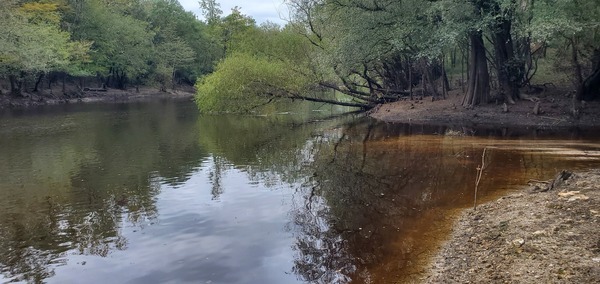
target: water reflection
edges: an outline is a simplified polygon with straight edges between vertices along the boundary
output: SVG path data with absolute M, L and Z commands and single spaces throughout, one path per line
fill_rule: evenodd
M 560 135 L 570 140 L 555 140 L 558 134 L 551 130 L 495 129 L 436 126 L 379 124 L 371 120 L 352 117 L 327 118 L 328 114 L 319 112 L 310 116 L 283 115 L 257 116 L 199 116 L 193 104 L 165 102 L 108 106 L 84 106 L 56 111 L 51 110 L 5 117 L 0 121 L 0 209 L 0 247 L 0 281 L 44 282 L 187 283 L 381 283 L 399 281 L 421 269 L 420 262 L 448 227 L 451 210 L 472 204 L 475 175 L 484 148 L 488 147 L 484 177 L 480 186 L 480 200 L 485 201 L 532 178 L 546 179 L 562 168 L 580 169 L 598 166 L 599 146 L 584 130 L 569 130 Z
M 599 166 L 600 143 L 578 141 L 534 140 L 540 137 L 538 132 L 518 140 L 500 140 L 484 137 L 463 135 L 487 134 L 486 130 L 458 128 L 376 124 L 366 119 L 347 125 L 320 142 L 319 151 L 311 165 L 313 172 L 309 186 L 304 187 L 304 198 L 294 211 L 293 224 L 298 236 L 294 248 L 298 252 L 294 269 L 306 282 L 331 283 L 395 283 L 406 279 L 421 271 L 428 252 L 448 228 L 450 209 L 470 206 L 473 202 L 473 191 L 477 168 L 481 163 L 483 149 L 487 147 L 485 161 L 486 165 L 478 197 L 488 201 L 506 188 L 517 188 L 531 178 L 547 179 L 563 168 L 576 169 Z
M 181 119 L 177 105 L 169 104 L 150 105 L 124 105 L 115 109 L 48 113 L 16 117 L 2 120 L 0 144 L 0 171 L 2 176 L 0 180 L 0 246 L 4 248 L 0 253 L 2 275 L 14 281 L 38 282 L 55 275 L 53 268 L 67 263 L 68 252 L 106 257 L 112 250 L 125 250 L 128 245 L 127 239 L 120 231 L 124 223 L 142 227 L 157 217 L 155 198 L 160 191 L 161 182 L 174 185 L 182 183 L 189 178 L 190 169 L 207 155 L 197 144 L 197 133 L 188 131 L 195 123 L 195 119 Z M 157 112 L 163 113 L 162 118 L 152 114 Z

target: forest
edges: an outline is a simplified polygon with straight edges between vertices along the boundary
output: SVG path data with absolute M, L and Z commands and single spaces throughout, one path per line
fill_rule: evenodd
M 16 0 L 3 0 L 0 4 L 0 25 L 3 31 L 0 35 L 0 74 L 10 87 L 7 93 L 18 95 L 24 92 L 41 92 L 55 85 L 62 85 L 65 93 L 65 85 L 76 85 L 80 91 L 84 87 L 125 89 L 143 85 L 154 86 L 163 91 L 178 84 L 192 85 L 198 77 L 211 72 L 215 61 L 222 56 L 222 49 L 217 41 L 210 37 L 206 24 L 198 20 L 195 14 L 185 11 L 177 0 Z
M 7 0 L 0 4 L 0 23 L 7 31 L 0 35 L 0 76 L 11 85 L 7 93 L 17 95 L 24 91 L 37 92 L 44 88 L 69 82 L 81 89 L 86 87 L 126 89 L 152 85 L 162 92 L 180 85 L 195 85 L 197 104 L 202 112 L 246 112 L 278 100 L 306 100 L 369 109 L 381 104 L 419 96 L 446 97 L 449 89 L 460 87 L 464 92 L 463 107 L 470 108 L 493 101 L 511 104 L 532 98 L 522 90 L 542 89 L 549 85 L 566 84 L 573 90 L 573 98 L 579 101 L 596 99 L 600 90 L 600 6 L 596 0 L 405 0 L 287 0 L 289 12 L 284 27 L 268 22 L 259 24 L 236 7 L 226 17 L 216 0 L 200 0 L 199 5 L 204 15 L 202 20 L 184 9 L 176 0 Z M 545 69 L 567 80 L 559 82 L 535 80 L 542 62 Z

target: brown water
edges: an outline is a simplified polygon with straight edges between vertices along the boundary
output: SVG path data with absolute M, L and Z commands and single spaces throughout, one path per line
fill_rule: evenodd
M 103 283 L 393 283 L 422 270 L 422 263 L 445 235 L 456 209 L 472 206 L 475 175 L 486 147 L 485 167 L 477 198 L 482 202 L 520 188 L 528 179 L 548 179 L 562 169 L 586 169 L 600 167 L 600 144 L 594 131 L 571 130 L 557 131 L 526 129 L 475 129 L 381 124 L 355 117 L 324 119 L 328 112 L 304 110 L 301 114 L 282 114 L 263 117 L 241 116 L 199 116 L 192 103 L 161 102 L 140 104 L 71 106 L 0 115 L 0 282 Z

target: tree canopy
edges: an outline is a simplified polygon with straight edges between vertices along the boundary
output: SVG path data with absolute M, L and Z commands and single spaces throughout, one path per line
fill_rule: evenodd
M 530 83 L 536 72 L 540 50 L 553 49 L 557 59 L 554 65 L 571 78 L 579 99 L 595 99 L 600 89 L 600 25 L 597 19 L 600 7 L 595 0 L 447 0 L 429 1 L 407 0 L 287 0 L 291 13 L 288 23 L 283 27 L 269 22 L 260 24 L 236 7 L 225 17 L 217 0 L 202 0 L 198 2 L 204 16 L 203 21 L 183 8 L 177 0 L 7 0 L 0 3 L 0 24 L 5 30 L 0 36 L 0 77 L 10 84 L 10 93 L 20 94 L 23 89 L 37 91 L 39 83 L 46 77 L 49 87 L 57 79 L 90 78 L 99 87 L 126 88 L 142 85 L 152 85 L 163 91 L 181 84 L 196 85 L 198 103 L 202 111 L 247 111 L 271 101 L 284 99 L 317 101 L 369 109 L 379 104 L 426 95 L 444 98 L 449 90 L 448 61 L 454 67 L 458 53 L 468 70 L 461 71 L 461 85 L 466 86 L 463 106 L 468 108 L 491 101 L 503 101 L 510 104 L 528 98 L 519 90 Z M 77 87 L 84 88 L 82 79 Z
M 222 32 L 225 57 L 213 73 L 197 81 L 198 101 L 202 110 L 248 109 L 238 107 L 244 99 L 252 105 L 274 99 L 307 97 L 332 103 L 347 104 L 368 109 L 380 104 L 418 95 L 445 96 L 450 86 L 446 63 L 451 57 L 454 62 L 458 50 L 467 58 L 466 87 L 463 105 L 468 108 L 494 100 L 511 104 L 529 97 L 520 92 L 520 88 L 529 85 L 536 72 L 539 48 L 552 48 L 563 52 L 558 61 L 567 62 L 576 87 L 580 89 L 578 98 L 593 98 L 599 93 L 600 77 L 600 42 L 598 38 L 597 3 L 593 0 L 564 1 L 560 0 L 453 0 L 428 1 L 406 0 L 292 0 L 287 2 L 292 13 L 288 23 L 284 28 L 271 30 L 261 28 L 235 11 L 228 17 L 212 17 L 211 24 Z M 268 49 L 268 42 L 274 42 L 283 37 L 293 38 L 297 43 L 280 47 L 294 52 Z M 236 18 L 246 21 L 237 28 L 232 28 L 232 20 Z M 260 39 L 261 44 L 250 44 L 256 39 Z M 325 90 L 333 90 L 338 94 L 334 96 Z M 295 77 L 284 80 L 283 75 Z
M 38 90 L 38 84 L 45 76 L 51 85 L 56 75 L 73 78 L 80 77 L 96 78 L 98 86 L 124 89 L 133 85 L 154 85 L 163 90 L 174 87 L 178 84 L 193 84 L 197 77 L 212 71 L 215 63 L 221 56 L 218 41 L 209 34 L 206 24 L 184 9 L 177 0 L 7 0 L 0 3 L 0 24 L 5 32 L 0 35 L 0 76 L 9 79 L 11 84 L 11 93 L 18 94 L 33 84 L 24 84 L 38 77 L 34 91 Z

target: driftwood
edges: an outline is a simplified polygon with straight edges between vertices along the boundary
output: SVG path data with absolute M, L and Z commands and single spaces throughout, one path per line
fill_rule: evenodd
M 532 192 L 536 193 L 539 192 L 546 192 L 552 190 L 556 188 L 562 184 L 572 176 L 573 174 L 572 172 L 565 170 L 563 170 L 559 173 L 558 173 L 554 179 L 547 181 L 530 180 L 529 182 L 534 182 L 542 184 L 544 184 L 544 186 L 540 188 L 539 186 L 535 186 Z

